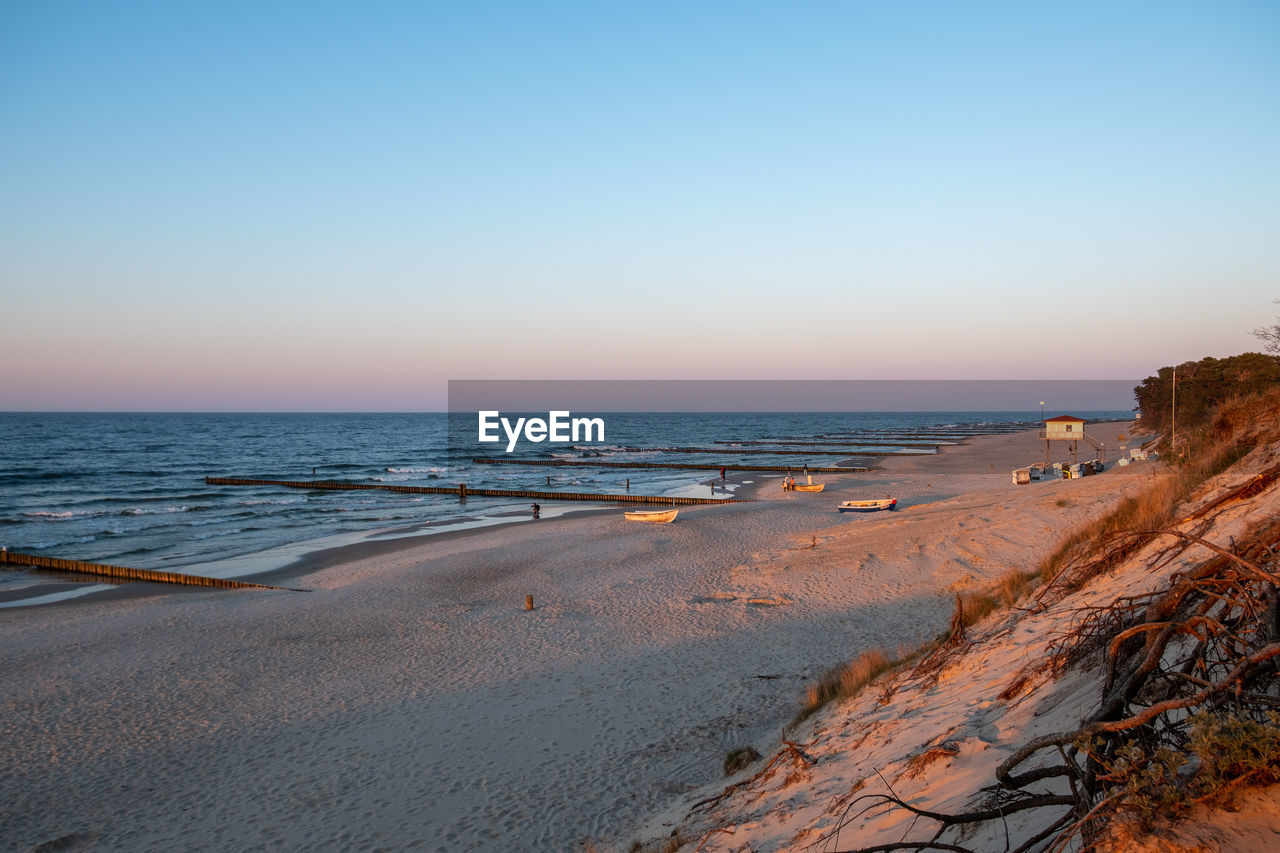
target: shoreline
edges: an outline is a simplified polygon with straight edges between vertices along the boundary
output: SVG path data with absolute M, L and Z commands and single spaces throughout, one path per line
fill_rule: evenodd
M 211 846 L 245 848 L 276 839 L 291 847 L 421 846 L 425 849 L 566 849 L 591 838 L 624 847 L 647 820 L 681 794 L 717 779 L 725 752 L 748 744 L 765 751 L 797 708 L 806 682 L 866 647 L 937 632 L 949 618 L 952 590 L 980 584 L 1050 548 L 1056 531 L 1101 512 L 1145 479 L 1139 465 L 1080 480 L 1011 486 L 1008 464 L 1040 446 L 1032 432 L 977 438 L 940 453 L 838 478 L 821 494 L 782 493 L 775 478 L 748 475 L 759 502 L 684 508 L 675 525 L 628 524 L 619 509 L 591 508 L 550 520 L 375 542 L 315 554 L 305 566 L 311 593 L 187 590 L 9 610 L 0 621 L 9 657 L 0 725 L 0 814 L 18 844 L 32 846 L 75 832 L 94 833 L 101 849 L 164 847 L 194 836 Z M 910 502 L 897 512 L 842 516 L 833 510 L 839 500 L 878 496 L 888 487 Z M 47 804 L 75 802 L 75 812 Z
M 202 568 L 236 563 L 269 565 L 282 562 L 281 554 L 291 554 L 282 565 L 245 572 L 214 571 L 209 575 L 272 585 L 278 585 L 304 578 L 313 572 L 338 564 L 391 553 L 419 546 L 430 539 L 480 534 L 496 528 L 536 521 L 528 514 L 507 511 L 492 515 L 462 515 L 435 522 L 427 521 L 398 527 L 380 528 L 284 544 L 264 551 L 184 566 L 193 575 L 205 574 Z M 30 572 L 48 580 L 11 589 L 0 588 L 0 609 L 65 605 L 76 606 L 98 599 L 144 597 L 171 594 L 180 588 L 166 585 L 124 581 L 86 576 L 82 579 L 32 568 Z M 535 520 L 545 525 L 565 518 L 620 511 L 630 505 L 602 502 L 583 506 L 580 502 L 553 502 L 544 505 L 544 517 Z M 677 490 L 690 494 L 713 481 L 704 480 Z M 726 493 L 718 484 L 712 494 L 723 494 L 727 498 L 737 497 L 740 484 Z M 321 544 L 330 538 L 353 540 L 342 544 Z M 50 595 L 61 595 L 58 600 L 36 601 Z M 747 478 L 752 472 L 740 472 Z
M 177 567 L 160 567 L 163 571 L 188 570 L 190 574 L 232 578 L 256 583 L 275 584 L 293 581 L 337 561 L 362 559 L 363 554 L 387 553 L 382 540 L 392 536 L 410 543 L 438 536 L 468 534 L 533 519 L 508 511 L 494 515 L 461 515 L 433 523 L 429 520 L 399 527 L 377 528 L 282 544 L 266 550 Z M 146 597 L 171 593 L 171 588 L 137 582 L 123 584 L 108 578 L 86 577 L 82 579 L 36 569 L 28 570 L 42 580 L 8 589 L 0 586 L 0 610 L 37 606 L 73 605 L 108 597 Z M 814 475 L 845 478 L 894 469 L 896 463 L 915 463 L 938 458 L 974 440 L 972 436 L 936 445 L 936 453 L 880 457 L 869 467 L 862 458 L 839 459 L 836 464 L 852 468 L 847 474 Z M 774 472 L 738 472 L 727 481 L 734 486 L 724 496 L 757 500 L 768 482 L 782 479 Z M 554 515 L 541 520 L 620 509 L 624 504 L 581 507 L 573 503 L 552 504 L 547 507 Z M 672 496 L 700 496 L 700 486 L 712 485 L 710 496 L 715 496 L 718 478 L 713 476 L 671 491 Z M 324 543 L 330 538 L 350 540 L 337 545 Z M 271 567 L 244 569 L 245 564 Z M 324 557 L 330 550 L 342 556 Z M 977 437 L 997 438 L 1008 433 Z M 461 525 L 457 530 L 440 529 Z

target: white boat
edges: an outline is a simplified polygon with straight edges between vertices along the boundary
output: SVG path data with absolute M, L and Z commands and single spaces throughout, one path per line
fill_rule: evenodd
M 641 521 L 655 523 L 668 523 L 673 522 L 676 518 L 679 510 L 675 509 L 668 510 L 634 510 L 625 512 L 625 519 L 632 521 Z
M 845 501 L 839 504 L 837 508 L 839 512 L 866 512 L 882 510 L 893 510 L 897 503 L 896 498 L 887 498 L 883 499 L 879 499 L 856 501 Z

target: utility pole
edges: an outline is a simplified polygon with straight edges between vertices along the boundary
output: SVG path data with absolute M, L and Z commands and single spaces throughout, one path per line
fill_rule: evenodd
M 1176 366 L 1173 370 L 1172 383 L 1171 419 L 1172 423 L 1172 434 L 1171 445 L 1175 455 L 1177 450 L 1176 445 Z

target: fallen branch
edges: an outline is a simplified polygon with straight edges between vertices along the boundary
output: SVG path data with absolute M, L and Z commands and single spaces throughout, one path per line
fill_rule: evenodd
M 1176 530 L 1168 529 L 1156 529 L 1158 530 L 1136 531 L 1113 534 L 1119 538 L 1128 537 L 1166 535 L 1175 536 L 1202 546 L 1222 556 L 1244 568 L 1258 579 L 1274 584 L 1280 584 L 1280 576 L 1265 570 L 1251 561 L 1246 560 L 1202 538 Z

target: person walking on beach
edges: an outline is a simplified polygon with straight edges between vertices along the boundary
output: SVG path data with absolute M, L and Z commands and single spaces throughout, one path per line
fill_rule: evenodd
M 722 481 L 725 480 L 726 472 L 726 468 L 721 466 L 720 471 L 720 478 Z

